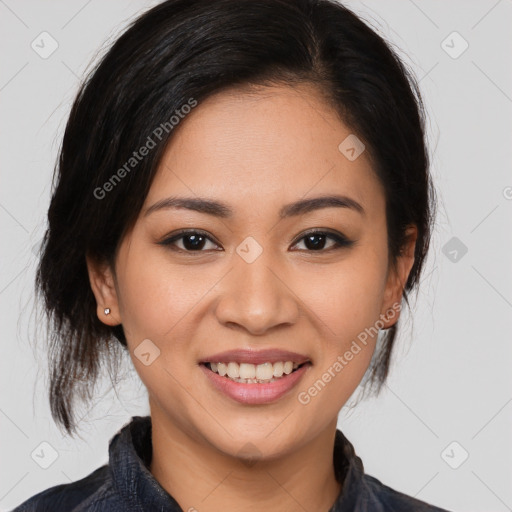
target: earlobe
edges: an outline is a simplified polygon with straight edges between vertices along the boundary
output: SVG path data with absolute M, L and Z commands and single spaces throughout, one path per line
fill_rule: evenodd
M 404 289 L 415 260 L 415 249 L 417 237 L 417 226 L 411 225 L 406 228 L 405 234 L 406 240 L 397 258 L 396 267 L 390 273 L 386 287 L 384 302 L 384 310 L 381 315 L 384 322 L 384 328 L 387 329 L 393 326 L 398 320 L 400 313 L 402 298 Z
M 119 325 L 121 321 L 119 313 L 118 301 L 114 275 L 110 265 L 105 262 L 100 262 L 87 255 L 86 260 L 90 284 L 97 303 L 97 315 L 100 321 L 105 324 L 111 326 Z

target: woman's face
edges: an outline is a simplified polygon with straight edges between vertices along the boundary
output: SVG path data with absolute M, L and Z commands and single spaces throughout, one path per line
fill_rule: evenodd
M 303 86 L 296 88 L 275 86 L 250 93 L 239 91 L 223 92 L 199 104 L 179 125 L 165 154 L 137 222 L 121 243 L 116 261 L 115 288 L 102 294 L 95 289 L 101 311 L 108 306 L 113 313 L 103 320 L 123 325 L 134 366 L 149 392 L 152 418 L 235 457 L 250 443 L 261 457 L 274 458 L 296 449 L 336 423 L 337 414 L 358 385 L 369 364 L 375 346 L 377 329 L 392 325 L 397 319 L 402 286 L 414 260 L 402 257 L 401 275 L 389 271 L 384 191 L 373 172 L 365 152 L 354 143 L 353 135 L 313 88 Z M 204 362 L 231 362 L 230 371 L 253 371 L 249 363 L 267 361 L 277 363 L 258 370 L 260 378 L 283 372 L 278 361 L 308 362 L 295 372 L 269 383 L 241 384 L 212 372 Z M 168 198 L 202 200 L 223 205 L 199 210 L 164 204 Z M 339 202 L 322 203 L 318 198 L 339 196 Z M 217 358 L 222 351 L 248 351 Z M 264 352 L 260 359 L 251 359 L 247 352 Z M 184 228 L 193 234 L 177 236 Z M 338 246 L 337 236 L 348 241 Z M 276 353 L 287 350 L 296 356 Z

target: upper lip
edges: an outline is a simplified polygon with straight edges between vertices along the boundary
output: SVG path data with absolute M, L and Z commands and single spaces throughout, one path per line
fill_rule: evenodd
M 291 361 L 300 365 L 310 360 L 307 356 L 294 352 L 278 349 L 255 350 L 249 349 L 237 349 L 221 352 L 201 359 L 200 363 L 206 363 L 211 362 L 220 363 L 233 362 L 254 364 L 256 365 L 268 362 L 273 363 Z

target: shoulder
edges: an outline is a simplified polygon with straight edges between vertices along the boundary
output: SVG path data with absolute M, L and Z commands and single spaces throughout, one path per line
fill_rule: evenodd
M 115 494 L 113 490 L 112 481 L 108 464 L 98 468 L 84 478 L 68 484 L 61 484 L 47 489 L 33 496 L 16 507 L 12 512 L 53 512 L 58 511 L 79 512 L 87 510 L 95 511 L 110 510 L 110 502 L 116 498 Z
M 369 507 L 373 511 L 386 512 L 390 511 L 397 512 L 451 512 L 444 509 L 440 508 L 403 493 L 385 485 L 381 481 L 374 477 L 364 473 L 363 478 L 363 485 L 368 504 L 373 503 L 375 508 Z

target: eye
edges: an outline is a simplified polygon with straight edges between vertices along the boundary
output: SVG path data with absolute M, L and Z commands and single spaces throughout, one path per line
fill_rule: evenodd
M 169 238 L 168 238 L 158 243 L 161 245 L 168 246 L 174 250 L 179 250 L 187 252 L 203 252 L 205 245 L 209 242 L 215 245 L 210 238 L 204 232 L 196 230 L 190 230 L 188 231 L 182 231 Z M 180 248 L 177 243 L 178 241 L 182 241 L 182 245 Z
M 303 240 L 307 251 L 314 252 L 326 252 L 352 246 L 355 242 L 348 239 L 341 234 L 327 231 L 313 230 L 308 232 L 299 239 L 298 242 Z M 332 243 L 327 249 L 325 248 L 326 240 L 331 239 Z M 296 242 L 294 246 L 298 243 Z

